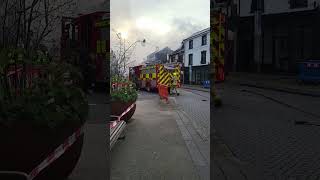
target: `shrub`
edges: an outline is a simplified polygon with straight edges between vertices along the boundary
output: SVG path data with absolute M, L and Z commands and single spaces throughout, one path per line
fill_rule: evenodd
M 0 112 L 0 124 L 9 127 L 24 124 L 32 124 L 32 127 L 43 127 L 55 129 L 66 124 L 82 124 L 86 119 L 88 112 L 88 105 L 86 97 L 80 88 L 79 83 L 81 80 L 81 76 L 78 70 L 69 64 L 61 63 L 57 64 L 52 62 L 44 61 L 40 63 L 34 63 L 33 60 L 35 58 L 26 56 L 26 54 L 16 50 L 2 50 L 0 54 L 2 58 L 0 66 L 1 72 L 1 80 L 0 87 L 1 91 Z M 15 80 L 20 83 L 17 91 L 17 87 L 12 87 L 9 82 L 7 75 L 9 67 L 14 65 L 14 67 L 21 66 L 23 67 L 23 74 L 19 77 L 15 75 Z M 27 85 L 27 76 L 30 75 L 26 71 L 27 66 L 35 67 L 35 64 L 40 65 L 41 72 L 39 77 L 32 78 L 32 84 Z M 42 60 L 46 58 L 41 57 Z
M 111 92 L 111 97 L 112 101 L 130 102 L 135 101 L 137 100 L 138 94 L 135 88 L 135 84 L 130 81 L 125 79 L 118 76 L 114 77 L 112 77 Z

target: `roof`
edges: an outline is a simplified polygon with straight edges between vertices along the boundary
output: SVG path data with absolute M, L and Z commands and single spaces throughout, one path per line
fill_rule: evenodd
M 181 46 L 180 48 L 179 48 L 171 53 L 169 54 L 172 55 L 179 54 L 180 52 L 184 50 Z
M 184 41 L 191 39 L 193 39 L 197 37 L 201 36 L 205 34 L 210 33 L 210 27 L 205 29 L 204 29 L 193 34 L 189 37 L 183 40 Z
M 106 11 L 96 11 L 94 12 L 83 14 L 79 14 L 78 18 L 79 16 L 79 18 L 87 16 L 98 15 L 108 16 L 108 14 L 110 18 L 110 13 Z

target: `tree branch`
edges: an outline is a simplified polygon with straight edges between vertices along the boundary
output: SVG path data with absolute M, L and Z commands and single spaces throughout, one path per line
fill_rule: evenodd
M 31 26 L 33 19 L 32 20 L 33 12 L 34 8 L 39 1 L 40 0 L 33 0 L 30 11 L 28 22 L 27 32 L 26 36 L 27 34 L 25 45 L 26 49 L 29 49 L 30 42 L 30 38 Z

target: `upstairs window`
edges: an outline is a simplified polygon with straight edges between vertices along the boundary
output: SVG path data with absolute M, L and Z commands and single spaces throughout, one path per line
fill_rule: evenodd
M 300 8 L 304 8 L 308 7 L 308 0 L 289 0 L 290 8 L 293 9 Z
M 189 43 L 189 49 L 193 49 L 193 40 L 190 40 Z
M 202 38 L 202 46 L 205 45 L 207 45 L 207 35 L 203 35 Z

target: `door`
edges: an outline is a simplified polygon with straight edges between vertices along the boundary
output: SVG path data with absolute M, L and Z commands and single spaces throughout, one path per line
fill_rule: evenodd
M 283 72 L 287 72 L 289 71 L 289 67 L 288 50 L 288 41 L 287 37 L 280 37 L 275 39 L 274 40 L 274 68 L 278 71 Z

